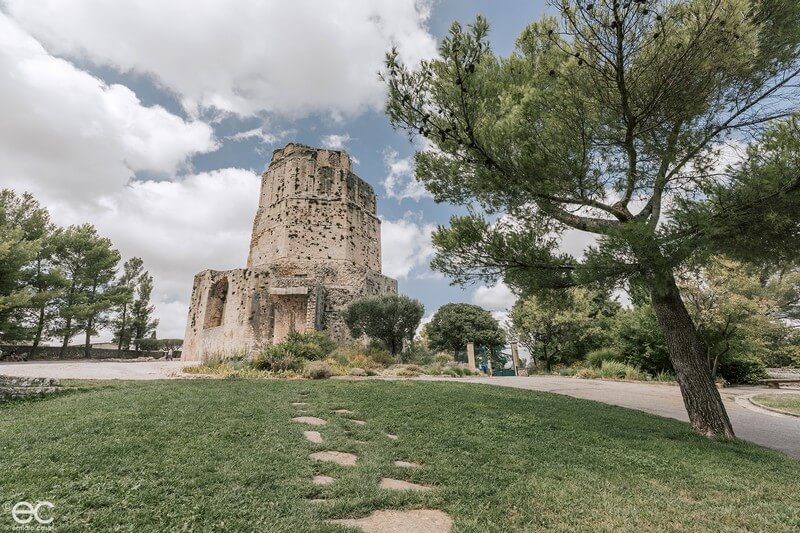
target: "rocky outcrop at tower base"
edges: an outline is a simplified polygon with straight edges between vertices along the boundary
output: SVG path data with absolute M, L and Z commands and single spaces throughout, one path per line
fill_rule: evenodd
M 182 356 L 187 360 L 206 360 L 212 356 L 224 357 L 246 354 L 263 345 L 282 342 L 291 331 L 326 330 L 337 340 L 347 340 L 349 336 L 342 319 L 342 310 L 358 297 L 398 292 L 396 281 L 380 274 L 380 221 L 376 215 L 376 201 L 373 189 L 351 171 L 351 160 L 344 151 L 321 150 L 298 144 L 291 144 L 274 152 L 271 164 L 263 176 L 258 212 L 255 217 L 247 268 L 228 271 L 207 270 L 195 275 Z

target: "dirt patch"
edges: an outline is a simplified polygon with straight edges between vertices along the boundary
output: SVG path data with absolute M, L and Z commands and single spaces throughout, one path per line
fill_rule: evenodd
M 301 416 L 299 417 L 295 417 L 291 420 L 298 423 L 302 423 L 310 425 L 318 426 L 328 424 L 325 420 L 315 417 L 305 416 Z
M 337 409 L 333 411 L 339 414 L 352 414 L 354 413 L 350 410 L 346 409 Z
M 388 438 L 392 440 L 398 440 L 398 436 L 396 435 L 387 433 L 386 436 Z
M 437 510 L 426 510 L 422 509 L 401 511 L 395 510 L 384 510 L 376 511 L 366 517 L 358 519 L 345 519 L 327 520 L 330 523 L 359 528 L 363 531 L 369 533 L 417 533 L 421 532 L 432 533 L 449 533 L 452 528 L 452 519 L 444 512 Z
M 350 420 L 355 424 L 361 426 L 365 425 L 366 423 L 365 421 L 361 420 Z
M 293 402 L 292 405 L 298 407 L 303 406 L 307 406 L 308 404 L 309 403 L 301 402 Z
M 399 461 L 394 461 L 394 465 L 398 467 L 405 468 L 420 468 L 421 466 L 420 464 L 413 462 L 402 461 L 398 460 Z
M 335 478 L 329 476 L 321 475 L 315 475 L 312 479 L 312 483 L 316 485 L 325 485 L 332 484 L 335 480 Z
M 323 442 L 322 436 L 319 432 L 315 431 L 304 431 L 303 433 L 305 438 L 309 441 L 313 443 L 317 443 L 318 444 Z
M 390 478 L 382 478 L 379 484 L 379 488 L 393 490 L 429 491 L 433 489 L 432 487 Z
M 310 454 L 310 458 L 320 461 L 332 462 L 344 466 L 351 466 L 355 465 L 358 457 L 356 455 L 344 452 L 332 451 L 323 451 L 321 452 L 317 452 Z

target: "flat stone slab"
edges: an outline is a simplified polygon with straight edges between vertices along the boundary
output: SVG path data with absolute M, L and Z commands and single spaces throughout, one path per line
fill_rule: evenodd
M 321 475 L 315 475 L 312 479 L 312 483 L 316 485 L 325 485 L 332 484 L 335 480 L 335 478 L 329 476 Z
M 420 468 L 421 466 L 420 464 L 413 462 L 402 461 L 398 460 L 399 461 L 394 461 L 394 465 L 398 467 L 405 468 Z
M 339 414 L 352 414 L 354 413 L 350 410 L 346 409 L 337 409 L 333 411 Z
M 356 455 L 350 453 L 335 451 L 322 451 L 310 454 L 310 458 L 320 461 L 332 462 L 344 466 L 351 466 L 355 465 L 358 458 Z
M 395 490 L 430 491 L 433 487 L 418 484 L 401 480 L 389 478 L 382 478 L 379 484 L 379 488 L 384 489 Z
M 327 421 L 316 417 L 305 416 L 295 417 L 291 420 L 298 423 L 302 423 L 315 426 L 319 426 L 327 424 Z
M 361 420 L 350 420 L 354 423 L 360 426 L 362 426 L 366 424 L 366 422 Z
M 305 438 L 309 441 L 313 443 L 322 443 L 323 441 L 322 437 L 320 433 L 316 431 L 304 431 L 303 433 Z
M 452 529 L 453 522 L 449 515 L 439 510 L 431 510 L 419 509 L 402 511 L 394 510 L 382 510 L 376 511 L 366 517 L 357 519 L 340 519 L 328 520 L 329 523 L 358 528 L 367 533 L 449 533 Z
M 398 436 L 396 435 L 387 433 L 386 436 L 388 438 L 392 440 L 398 440 Z
M 292 405 L 295 406 L 307 406 L 308 404 L 309 403 L 301 402 L 293 402 Z

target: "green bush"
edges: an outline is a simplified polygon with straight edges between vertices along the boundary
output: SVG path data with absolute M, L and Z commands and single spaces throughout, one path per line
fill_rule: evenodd
M 290 333 L 286 341 L 278 346 L 282 346 L 293 355 L 298 358 L 308 360 L 319 360 L 324 359 L 336 349 L 336 344 L 326 333 L 317 331 L 312 331 L 304 333 Z
M 726 359 L 721 362 L 718 369 L 718 375 L 722 377 L 728 382 L 734 384 L 753 384 L 767 378 L 766 366 L 761 360 L 751 356 L 743 355 L 737 355 L 737 356 Z
M 672 365 L 670 361 L 664 337 L 651 306 L 644 305 L 620 311 L 613 319 L 610 335 L 611 339 L 611 347 L 615 348 L 619 355 L 617 359 L 651 374 L 672 370 Z
M 667 371 L 657 372 L 653 379 L 654 381 L 663 382 L 675 382 L 676 380 L 674 373 Z
M 578 370 L 575 377 L 582 379 L 594 379 L 600 377 L 600 376 L 596 370 L 589 368 L 583 368 Z
M 284 347 L 280 345 L 276 345 L 264 349 L 253 361 L 252 366 L 257 370 L 264 370 L 272 372 L 276 372 L 299 371 L 303 366 L 303 360 L 297 357 Z
M 575 376 L 578 371 L 578 369 L 571 367 L 561 367 L 563 368 L 559 368 L 557 372 L 561 376 Z
M 303 377 L 310 379 L 328 379 L 332 374 L 332 370 L 326 363 L 319 361 L 308 361 L 305 366 L 302 373 Z
M 355 368 L 351 368 L 349 373 L 351 377 L 352 376 L 359 377 L 363 377 L 367 376 L 367 374 L 366 370 L 362 368 L 354 367 Z
M 427 365 L 433 363 L 436 355 L 435 352 L 427 348 L 421 343 L 415 342 L 406 351 L 401 354 L 402 361 L 406 363 L 414 363 L 420 365 Z
M 448 363 L 453 363 L 454 359 L 453 354 L 446 352 L 439 352 L 435 354 L 434 359 L 435 362 L 444 365 Z
M 622 357 L 618 351 L 614 348 L 607 347 L 591 351 L 587 354 L 586 359 L 587 362 L 591 367 L 600 368 L 604 361 L 621 361 Z
M 624 363 L 616 361 L 603 361 L 599 369 L 599 373 L 601 377 L 605 378 L 620 379 L 624 378 L 626 373 L 630 367 Z

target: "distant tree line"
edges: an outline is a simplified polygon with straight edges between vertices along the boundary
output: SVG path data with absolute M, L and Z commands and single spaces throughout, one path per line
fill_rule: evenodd
M 135 257 L 125 262 L 120 270 L 121 256 L 109 239 L 101 236 L 91 224 L 74 225 L 64 228 L 51 223 L 49 212 L 29 193 L 18 194 L 8 188 L 0 191 L 0 344 L 30 343 L 32 356 L 43 342 L 57 338 L 61 344 L 60 357 L 64 354 L 71 338 L 84 334 L 85 355 L 89 356 L 91 336 L 104 328 L 110 328 L 119 349 L 129 349 L 134 340 L 152 336 L 158 323 L 153 317 L 154 307 L 150 302 L 154 279 L 144 268 L 142 260 Z
M 800 366 L 800 269 L 795 265 L 766 261 L 760 265 L 746 264 L 722 257 L 714 257 L 701 266 L 688 267 L 678 272 L 677 277 L 683 300 L 703 341 L 707 363 L 713 377 L 721 377 L 731 383 L 752 383 L 764 378 L 766 367 Z M 533 366 L 550 371 L 555 366 L 597 366 L 608 360 L 626 363 L 653 375 L 664 372 L 674 373 L 665 338 L 645 290 L 634 286 L 630 291 L 631 305 L 624 308 L 605 291 L 578 287 L 563 291 L 540 292 L 520 298 L 511 311 L 511 335 L 530 351 Z

